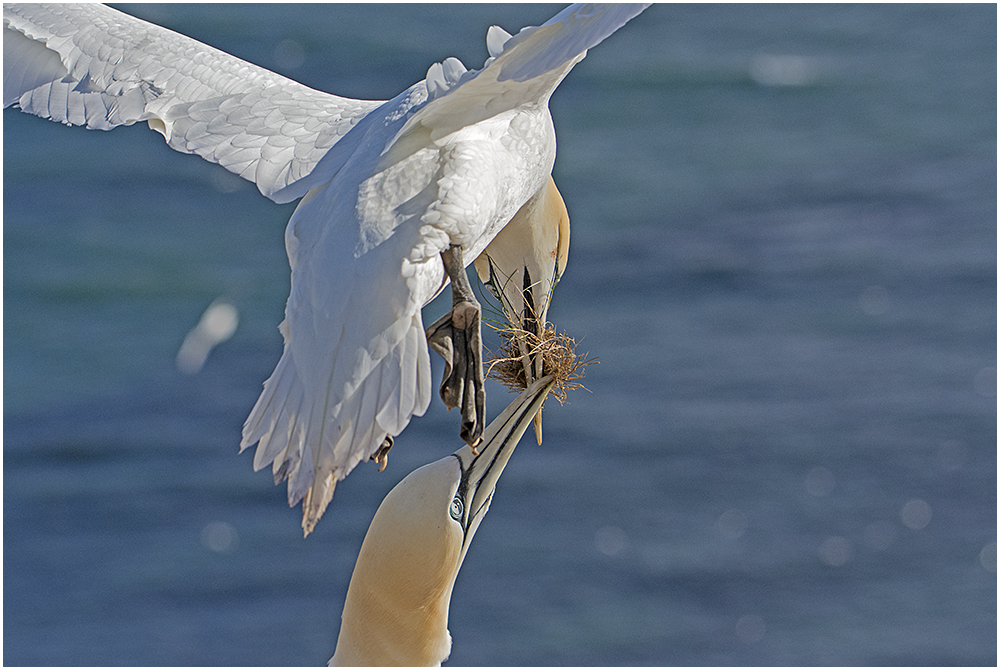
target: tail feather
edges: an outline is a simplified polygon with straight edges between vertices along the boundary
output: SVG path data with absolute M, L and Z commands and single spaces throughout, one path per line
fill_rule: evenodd
M 331 471 L 321 477 L 317 477 L 316 481 L 306 494 L 303 504 L 303 515 L 302 526 L 305 536 L 312 532 L 332 498 L 337 480 Z
M 255 470 L 272 463 L 276 483 L 287 480 L 289 506 L 303 502 L 303 528 L 306 534 L 311 532 L 329 504 L 337 481 L 344 478 L 358 463 L 369 458 L 379 450 L 387 435 L 396 436 L 403 430 L 413 415 L 423 415 L 430 401 L 431 392 L 429 355 L 420 315 L 415 314 L 399 325 L 403 336 L 387 348 L 380 360 L 367 360 L 368 376 L 351 393 L 331 406 L 323 405 L 338 393 L 315 392 L 307 394 L 291 351 L 287 346 L 244 426 L 241 449 L 258 442 L 254 463 Z
M 255 471 L 260 470 L 273 461 L 277 463 L 286 463 L 288 459 L 288 452 L 297 450 L 291 447 L 302 441 L 301 428 L 297 426 L 294 414 L 295 408 L 302 406 L 302 397 L 301 388 L 297 387 L 295 392 L 290 392 L 286 395 L 270 429 L 259 441 L 260 446 L 255 454 L 254 463 Z M 283 481 L 295 466 L 298 460 L 296 455 L 293 462 L 284 465 L 285 473 L 278 481 Z M 275 470 L 276 478 L 279 473 Z
M 243 427 L 240 448 L 240 453 L 254 443 L 259 443 L 253 463 L 254 470 L 258 471 L 276 459 L 291 442 L 293 429 L 295 425 L 295 413 L 304 406 L 304 390 L 295 368 L 287 343 L 285 349 L 271 377 L 265 381 L 263 390 Z M 283 322 L 279 328 L 285 333 L 287 323 Z
M 301 501 L 313 483 L 315 472 L 313 461 L 312 450 L 307 447 L 303 440 L 291 442 L 289 452 L 297 452 L 297 462 L 294 467 L 290 469 L 287 485 L 287 494 L 289 506 L 292 507 Z

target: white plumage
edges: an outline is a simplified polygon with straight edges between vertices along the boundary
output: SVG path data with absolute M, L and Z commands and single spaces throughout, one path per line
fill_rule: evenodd
M 276 202 L 289 202 L 306 191 L 276 197 L 274 193 L 306 176 L 334 144 L 380 102 L 346 99 L 320 92 L 174 32 L 97 4 L 4 5 L 4 107 L 16 103 L 26 112 L 68 124 L 103 130 L 144 120 L 164 136 L 170 146 L 178 151 L 197 154 L 255 183 L 262 193 Z
M 276 481 L 287 479 L 290 506 L 305 498 L 303 526 L 308 534 L 328 504 L 335 484 L 427 408 L 431 397 L 430 362 L 420 311 L 448 282 L 441 253 L 459 247 L 465 265 L 476 259 L 519 210 L 547 185 L 555 156 L 555 137 L 547 102 L 555 87 L 587 51 L 641 11 L 641 5 L 572 5 L 541 26 L 525 28 L 513 37 L 495 26 L 486 34 L 490 58 L 481 70 L 471 71 L 453 57 L 431 66 L 425 79 L 387 102 L 346 99 L 317 91 L 173 32 L 99 5 L 4 5 L 4 103 L 59 122 L 102 129 L 145 121 L 176 150 L 199 155 L 255 183 L 262 194 L 279 203 L 302 197 L 284 236 L 293 277 L 283 324 L 284 352 L 244 427 L 242 448 L 258 443 L 254 468 L 272 463 Z

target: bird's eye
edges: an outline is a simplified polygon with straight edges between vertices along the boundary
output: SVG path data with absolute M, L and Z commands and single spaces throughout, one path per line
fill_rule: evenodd
M 462 519 L 464 511 L 464 505 L 462 501 L 459 497 L 455 497 L 452 501 L 450 507 L 450 516 L 458 522 Z

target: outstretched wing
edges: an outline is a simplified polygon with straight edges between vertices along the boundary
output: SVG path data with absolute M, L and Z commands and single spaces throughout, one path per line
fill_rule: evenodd
M 412 150 L 412 143 L 405 137 L 418 126 L 430 131 L 429 139 L 434 140 L 524 104 L 536 102 L 544 104 L 562 79 L 586 53 L 644 10 L 649 4 L 572 4 L 542 25 L 525 27 L 514 37 L 496 25 L 487 32 L 487 47 L 490 57 L 480 70 L 469 70 L 455 57 L 430 66 L 423 87 L 427 99 L 385 120 L 384 128 L 394 127 L 396 135 L 387 142 L 386 151 L 391 146 L 396 152 Z M 277 193 L 280 202 L 286 202 L 330 180 L 344 164 L 345 155 L 355 147 L 344 147 L 344 151 L 330 152 L 307 177 L 294 187 L 295 194 Z M 403 125 L 393 123 L 400 118 L 406 119 Z M 359 141 L 359 133 L 353 133 L 355 142 Z M 414 133 L 422 140 L 428 139 L 419 133 Z
M 172 149 L 201 156 L 256 184 L 261 193 L 278 202 L 289 202 L 305 193 L 292 186 L 311 171 L 323 155 L 363 117 L 382 102 L 347 99 L 318 91 L 174 32 L 98 4 L 27 5 L 4 5 L 4 108 L 16 103 L 23 111 L 66 124 L 104 130 L 143 121 L 162 134 Z
M 438 253 L 461 242 L 470 262 L 550 176 L 555 143 L 545 106 L 552 90 L 586 51 L 638 13 L 642 8 L 573 6 L 540 28 L 527 28 L 513 38 L 496 27 L 486 36 L 491 59 L 481 71 L 469 72 L 454 58 L 430 67 L 427 78 L 369 115 L 300 184 L 314 187 L 300 203 L 285 233 L 293 279 L 283 329 L 286 349 L 244 427 L 242 448 L 256 444 L 255 469 L 271 464 L 277 482 L 287 479 L 290 505 L 303 501 L 303 529 L 309 533 L 329 503 L 336 483 L 362 461 L 381 453 L 385 437 L 399 434 L 413 415 L 422 415 L 431 400 L 430 367 L 420 309 L 442 287 L 445 275 Z M 528 113 L 492 119 L 521 106 L 532 108 Z M 507 132 L 509 126 L 518 126 L 520 134 Z
M 403 133 L 417 123 L 433 130 L 432 137 L 437 138 L 466 126 L 529 102 L 544 102 L 571 68 L 586 55 L 587 50 L 597 45 L 645 9 L 649 5 L 637 4 L 575 4 L 569 6 L 541 26 L 526 27 L 513 37 L 495 25 L 487 34 L 487 46 L 491 57 L 480 71 L 467 71 L 456 58 L 431 67 L 426 83 L 431 100 L 408 121 Z

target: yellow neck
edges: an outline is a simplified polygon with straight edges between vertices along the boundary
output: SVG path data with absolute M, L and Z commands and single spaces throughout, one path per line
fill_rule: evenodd
M 440 665 L 450 654 L 451 640 L 447 628 L 448 606 L 449 597 L 439 598 L 422 607 L 415 605 L 407 607 L 398 602 L 389 601 L 375 593 L 364 592 L 360 589 L 350 589 L 345 606 L 335 653 L 330 665 L 341 666 L 427 666 Z

